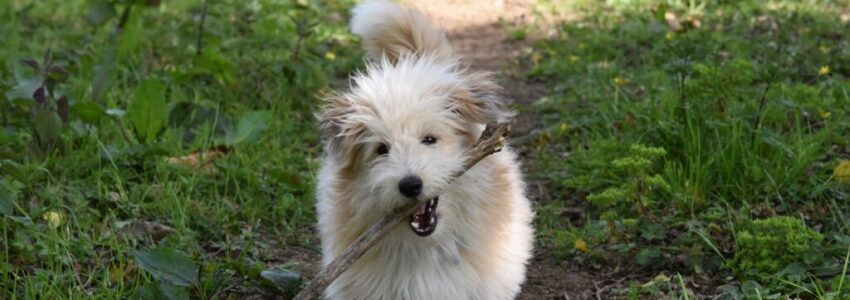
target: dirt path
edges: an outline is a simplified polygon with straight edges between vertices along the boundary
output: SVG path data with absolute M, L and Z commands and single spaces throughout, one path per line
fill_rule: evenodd
M 547 89 L 544 84 L 530 81 L 521 76 L 524 71 L 520 62 L 524 51 L 529 48 L 529 41 L 510 41 L 508 33 L 512 28 L 531 22 L 534 1 L 526 0 L 441 0 L 415 1 L 407 0 L 412 4 L 422 10 L 439 26 L 447 30 L 456 50 L 462 53 L 473 69 L 495 72 L 505 90 L 504 94 L 520 106 L 526 106 L 546 95 Z M 584 270 L 567 262 L 560 262 L 552 257 L 551 249 L 538 245 L 528 271 L 527 280 L 518 299 L 592 299 L 598 297 L 596 293 L 598 285 L 606 281 L 604 275 L 592 270 Z M 518 123 L 514 132 L 515 137 L 526 135 L 537 126 L 533 118 L 526 113 L 521 113 L 518 117 Z M 546 194 L 533 187 L 532 197 L 536 202 L 544 199 Z M 529 165 L 529 155 L 523 155 L 525 165 Z M 530 181 L 529 186 L 534 187 L 539 184 Z

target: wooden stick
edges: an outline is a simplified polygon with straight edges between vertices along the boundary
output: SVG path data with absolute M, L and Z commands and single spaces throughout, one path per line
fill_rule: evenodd
M 398 225 L 406 220 L 421 203 L 417 202 L 412 202 L 396 210 L 373 225 L 328 265 L 324 268 L 311 280 L 307 286 L 294 297 L 295 300 L 319 299 L 323 291 L 339 276 L 352 265 L 372 247 Z M 449 179 L 450 184 L 483 159 L 491 154 L 501 151 L 506 141 L 506 137 L 511 128 L 509 122 L 505 122 L 494 125 L 488 124 L 478 141 L 467 151 L 467 160 L 461 170 L 456 173 Z

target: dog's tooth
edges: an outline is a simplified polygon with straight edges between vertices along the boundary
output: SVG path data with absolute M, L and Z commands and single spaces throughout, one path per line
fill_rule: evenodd
M 432 224 L 435 223 L 435 220 L 432 216 L 430 219 L 430 223 Z

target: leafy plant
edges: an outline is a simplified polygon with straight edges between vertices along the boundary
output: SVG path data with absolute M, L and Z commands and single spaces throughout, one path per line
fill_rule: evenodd
M 778 272 L 790 264 L 798 262 L 814 263 L 813 259 L 821 247 L 822 235 L 808 228 L 798 218 L 783 216 L 778 216 L 765 219 L 755 220 L 736 233 L 737 239 L 737 248 L 730 266 L 739 274 L 749 277 L 757 276 L 761 274 L 770 274 Z

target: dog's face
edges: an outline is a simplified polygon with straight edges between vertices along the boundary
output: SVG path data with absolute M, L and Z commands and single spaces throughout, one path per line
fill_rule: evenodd
M 446 204 L 438 208 L 439 193 L 445 189 L 451 176 L 461 169 L 466 159 L 465 152 L 475 141 L 480 133 L 483 123 L 492 122 L 507 115 L 499 106 L 494 92 L 495 86 L 483 76 L 465 76 L 460 71 L 422 59 L 401 60 L 395 65 L 385 61 L 378 65 L 370 65 L 366 73 L 356 75 L 350 92 L 329 97 L 320 119 L 326 140 L 326 151 L 343 165 L 339 175 L 358 202 L 350 204 L 355 215 L 385 214 L 409 201 L 425 202 L 411 217 L 411 230 L 421 236 L 428 236 L 436 230 L 438 216 L 443 227 L 455 223 L 449 218 L 456 214 L 445 211 Z

